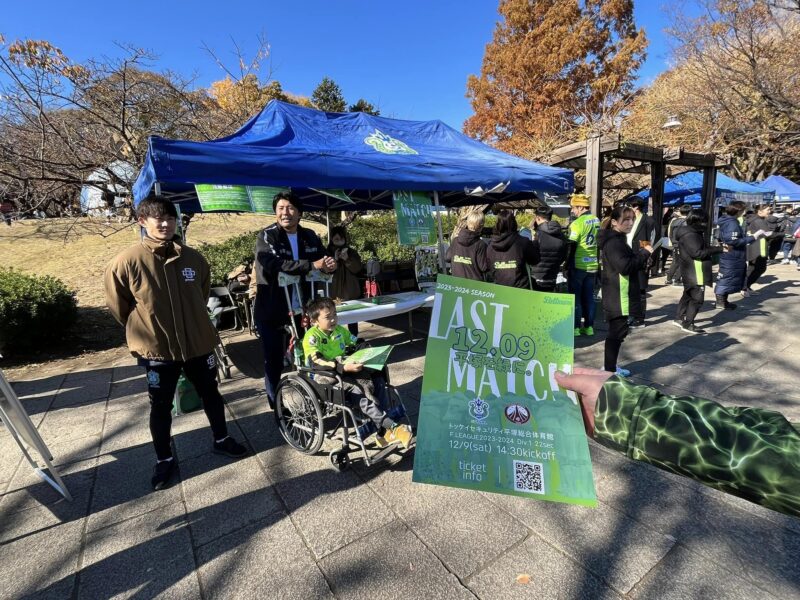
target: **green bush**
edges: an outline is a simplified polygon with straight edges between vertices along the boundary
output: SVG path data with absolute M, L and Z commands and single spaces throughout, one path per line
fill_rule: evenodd
M 58 279 L 48 276 L 39 276 L 27 275 L 15 270 L 0 267 L 0 350 L 9 355 L 21 352 L 40 349 L 47 345 L 63 339 L 75 323 L 77 318 L 77 304 L 74 291 L 70 290 Z
M 208 262 L 211 269 L 212 286 L 222 286 L 226 284 L 226 277 L 235 267 L 241 264 L 249 264 L 253 263 L 256 239 L 259 232 L 254 231 L 231 238 L 222 243 L 214 244 L 201 244 L 198 249 Z
M 374 256 L 381 261 L 401 261 L 414 260 L 414 248 L 410 246 L 401 246 L 398 241 L 396 217 L 393 211 L 376 211 L 360 217 L 347 227 L 348 234 L 351 244 L 359 253 L 364 260 Z M 442 223 L 443 234 L 447 237 L 455 226 L 456 216 L 443 214 Z

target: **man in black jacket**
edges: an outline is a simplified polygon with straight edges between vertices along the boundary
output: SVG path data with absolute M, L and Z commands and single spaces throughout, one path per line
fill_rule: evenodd
M 627 203 L 634 211 L 635 215 L 633 229 L 627 236 L 627 240 L 630 247 L 637 253 L 643 242 L 648 242 L 651 246 L 655 241 L 655 225 L 654 220 L 643 212 L 644 202 L 640 197 L 628 198 Z M 631 310 L 630 329 L 645 328 L 646 300 L 647 287 L 649 282 L 649 262 L 637 274 L 639 285 L 639 296 L 632 301 Z
M 471 212 L 466 219 L 466 227 L 462 228 L 447 250 L 446 259 L 451 262 L 451 272 L 453 276 L 484 282 L 486 274 L 490 271 L 490 265 L 487 255 L 487 245 L 482 241 L 480 236 L 484 222 L 484 216 L 482 212 Z
M 566 258 L 568 245 L 560 225 L 552 220 L 553 210 L 546 206 L 541 206 L 536 209 L 534 220 L 535 238 L 539 245 L 540 261 L 531 269 L 534 280 L 534 290 L 551 292 L 555 290 L 557 277 Z
M 667 227 L 667 234 L 672 246 L 672 262 L 667 274 L 665 283 L 668 285 L 681 283 L 681 276 L 679 250 L 676 237 L 678 229 L 686 224 L 686 219 L 692 211 L 691 205 L 683 204 L 678 209 L 669 223 Z
M 748 265 L 745 286 L 742 291 L 744 297 L 759 294 L 750 288 L 766 270 L 769 252 L 770 240 L 775 236 L 768 219 L 771 214 L 771 206 L 764 204 L 755 206 L 756 213 L 747 222 L 747 229 L 750 236 L 762 231 L 767 234 L 748 245 L 747 250 Z
M 278 284 L 279 273 L 304 276 L 313 269 L 331 273 L 336 269 L 336 260 L 326 255 L 321 241 L 314 231 L 300 226 L 299 222 L 303 211 L 302 201 L 291 192 L 280 192 L 274 197 L 273 206 L 276 216 L 276 223 L 264 229 L 259 235 L 256 242 L 254 271 L 257 279 L 257 290 L 254 309 L 254 318 L 263 348 L 265 371 L 265 387 L 270 405 L 274 406 L 275 394 L 283 367 L 283 360 L 287 347 L 284 326 L 289 323 L 289 310 L 299 315 L 302 309 L 301 300 L 309 300 L 307 292 L 304 299 L 297 298 L 295 290 L 291 289 L 292 307 L 287 306 L 285 292 Z
M 679 302 L 678 310 L 674 324 L 686 332 L 692 334 L 704 333 L 702 329 L 697 328 L 694 323 L 695 318 L 702 306 L 704 294 L 704 286 L 712 284 L 712 276 L 711 257 L 723 251 L 725 246 L 710 247 L 705 243 L 704 234 L 708 220 L 702 212 L 694 212 L 686 218 L 686 224 L 677 230 L 676 235 L 679 251 L 684 291 Z

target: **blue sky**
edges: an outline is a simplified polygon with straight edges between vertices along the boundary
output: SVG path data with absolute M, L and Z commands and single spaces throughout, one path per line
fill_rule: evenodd
M 205 86 L 225 75 L 202 48 L 203 43 L 234 65 L 233 40 L 253 54 L 258 34 L 263 33 L 271 43 L 273 76 L 290 92 L 308 96 L 324 75 L 338 82 L 349 103 L 363 97 L 377 105 L 385 116 L 409 119 L 441 119 L 457 129 L 472 112 L 465 94 L 467 75 L 479 73 L 485 44 L 491 40 L 497 13 L 496 0 L 405 0 L 399 3 L 382 0 L 206 1 L 144 0 L 134 3 L 115 3 L 93 0 L 73 2 L 42 0 L 33 3 L 7 2 L 0 19 L 0 32 L 9 40 L 17 38 L 48 39 L 75 60 L 118 52 L 113 42 L 132 43 L 159 54 L 156 70 L 169 69 L 185 74 L 197 74 L 197 84 Z M 647 62 L 640 73 L 640 82 L 647 83 L 667 67 L 668 52 L 663 31 L 669 20 L 659 1 L 637 0 L 635 11 L 637 25 L 645 27 L 650 43 Z

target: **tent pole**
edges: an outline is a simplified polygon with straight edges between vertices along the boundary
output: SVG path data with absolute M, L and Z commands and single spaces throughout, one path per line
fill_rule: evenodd
M 436 214 L 438 237 L 438 255 L 440 272 L 445 273 L 445 263 L 444 250 L 443 233 L 439 200 L 438 191 L 433 191 L 434 199 L 434 205 L 436 210 Z
M 328 244 L 332 243 L 331 242 L 331 235 L 330 212 L 330 204 L 328 199 L 326 197 L 326 222 L 327 226 Z

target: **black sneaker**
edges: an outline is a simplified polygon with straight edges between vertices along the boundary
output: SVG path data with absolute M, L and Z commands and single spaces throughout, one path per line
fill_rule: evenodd
M 632 329 L 640 329 L 646 327 L 645 321 L 641 320 L 633 320 L 629 323 L 629 327 Z
M 174 458 L 171 460 L 157 462 L 154 468 L 151 483 L 154 490 L 161 490 L 166 486 L 175 470 L 176 462 Z
M 213 453 L 224 455 L 233 458 L 238 458 L 247 454 L 248 452 L 247 448 L 235 441 L 232 437 L 228 436 L 220 442 L 214 442 L 213 447 Z
M 693 324 L 683 324 L 681 327 L 682 330 L 690 334 L 701 334 L 705 333 L 705 331 L 697 327 Z

